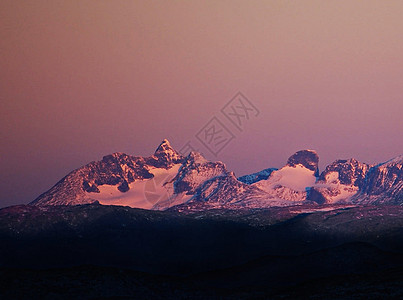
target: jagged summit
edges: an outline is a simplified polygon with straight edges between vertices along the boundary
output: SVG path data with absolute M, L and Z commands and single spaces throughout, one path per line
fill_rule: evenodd
M 336 160 L 325 168 L 325 169 L 320 175 L 316 184 L 310 188 L 307 199 L 322 204 L 326 203 L 328 204 L 344 202 L 348 202 L 365 185 L 366 178 L 371 166 L 365 163 L 362 163 L 352 157 L 351 159 Z
M 167 139 L 164 139 L 160 144 L 155 151 L 154 155 L 156 155 L 163 152 L 176 152 L 172 147 L 170 143 Z
M 181 163 L 184 159 L 184 157 L 178 152 L 173 148 L 167 139 L 164 139 L 157 148 L 154 153 L 154 157 L 155 157 L 160 161 L 161 165 L 162 166 L 167 168 L 172 166 L 174 164 Z
M 337 160 L 330 164 L 325 169 L 321 174 L 319 178 L 320 182 L 329 182 L 335 179 L 332 179 L 332 173 L 337 173 L 337 179 L 341 184 L 350 185 L 354 185 L 360 188 L 364 183 L 365 178 L 367 173 L 371 167 L 371 165 L 364 163 L 360 162 L 353 158 L 351 158 L 347 160 Z

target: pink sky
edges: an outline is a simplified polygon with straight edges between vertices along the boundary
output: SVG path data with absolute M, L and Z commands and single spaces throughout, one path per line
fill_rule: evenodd
M 372 164 L 402 154 L 403 104 L 403 1 L 115 1 L 32 1 L 2 0 L 0 4 L 0 146 L 1 187 L 0 206 L 29 202 L 75 168 L 115 151 L 138 155 L 150 155 L 162 139 L 167 137 L 177 149 L 196 134 L 214 115 L 220 118 L 220 109 L 239 91 L 246 95 L 260 111 L 259 116 L 247 123 L 242 133 L 231 127 L 237 137 L 216 158 L 203 149 L 209 158 L 224 161 L 229 169 L 240 175 L 269 167 L 281 167 L 289 156 L 298 150 L 307 148 L 318 150 L 322 168 L 335 159 L 353 157 Z

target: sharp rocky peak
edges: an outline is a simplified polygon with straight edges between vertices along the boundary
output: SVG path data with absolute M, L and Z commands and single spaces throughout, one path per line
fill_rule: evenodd
M 158 147 L 155 152 L 154 155 L 159 161 L 163 165 L 168 167 L 174 164 L 178 163 L 182 163 L 184 159 L 184 157 L 172 147 L 167 139 L 164 139 Z
M 156 155 L 161 153 L 165 153 L 176 152 L 177 154 L 176 150 L 174 150 L 170 143 L 167 139 L 164 139 L 160 144 L 155 151 L 154 155 Z

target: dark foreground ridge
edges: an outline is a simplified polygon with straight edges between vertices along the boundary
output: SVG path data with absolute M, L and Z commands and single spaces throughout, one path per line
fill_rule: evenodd
M 403 296 L 402 276 L 403 272 L 403 208 L 399 206 L 321 206 L 319 210 L 313 206 L 298 206 L 282 208 L 193 211 L 184 212 L 170 211 L 151 211 L 118 206 L 105 206 L 93 204 L 76 206 L 16 206 L 0 210 L 0 299 L 111 299 L 116 296 L 122 299 L 173 299 L 184 298 L 203 299 L 207 298 L 218 299 L 302 297 L 345 299 L 353 296 L 369 299 Z

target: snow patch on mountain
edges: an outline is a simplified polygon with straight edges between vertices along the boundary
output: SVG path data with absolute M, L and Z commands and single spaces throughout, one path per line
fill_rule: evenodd
M 274 171 L 267 180 L 263 180 L 253 184 L 252 185 L 264 191 L 273 197 L 284 200 L 291 201 L 302 201 L 306 200 L 307 188 L 313 186 L 316 180 L 315 171 L 308 169 L 302 165 L 299 164 L 292 167 L 290 166 L 286 166 L 277 171 Z
M 270 177 L 265 181 L 255 184 L 263 189 L 271 188 L 272 189 L 278 186 L 282 186 L 287 187 L 296 191 L 305 191 L 306 187 L 310 187 L 315 183 L 316 179 L 314 175 L 314 171 L 308 169 L 301 165 L 297 165 L 294 167 L 286 166 L 277 171 L 274 171 Z
M 357 193 L 359 189 L 357 186 L 352 185 L 348 185 L 340 183 L 339 176 L 339 172 L 331 172 L 326 174 L 325 181 L 321 181 L 317 183 L 309 190 L 309 194 L 308 199 L 312 200 L 321 204 L 328 203 L 326 204 L 331 204 L 348 201 L 351 197 Z M 316 192 L 320 194 L 316 199 L 314 196 Z
M 174 190 L 172 180 L 176 175 L 182 164 L 174 164 L 170 169 L 160 168 L 155 168 L 149 170 L 155 176 L 150 179 L 140 180 L 129 184 L 129 190 L 125 192 L 121 192 L 116 185 L 107 185 L 97 186 L 100 192 L 94 195 L 93 193 L 88 193 L 88 196 L 104 205 L 116 205 L 127 206 L 135 208 L 152 209 L 161 202 L 163 202 L 171 198 L 174 194 Z

